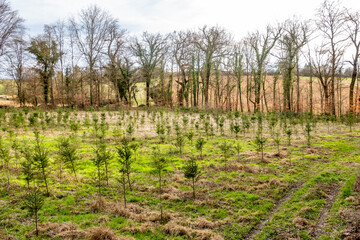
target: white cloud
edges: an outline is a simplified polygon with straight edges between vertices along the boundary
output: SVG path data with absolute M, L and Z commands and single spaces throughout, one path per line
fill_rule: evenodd
M 131 32 L 140 32 L 144 31 L 159 32 L 169 32 L 182 29 L 193 29 L 201 26 L 205 24 L 210 25 L 219 25 L 226 28 L 235 35 L 235 39 L 239 39 L 249 31 L 260 30 L 268 24 L 273 24 L 277 22 L 281 22 L 294 15 L 299 15 L 304 18 L 310 18 L 314 17 L 315 11 L 320 5 L 323 0 L 306 0 L 300 1 L 278 0 L 164 0 L 12 0 L 11 3 L 13 8 L 18 10 L 20 15 L 26 19 L 26 24 L 30 30 L 30 34 L 36 34 L 42 32 L 42 24 L 49 24 L 55 22 L 60 19 L 65 19 L 91 4 L 96 4 L 107 10 L 115 17 L 119 19 L 120 24 Z M 360 10 L 360 3 L 356 0 L 344 0 L 343 5 L 354 8 L 354 10 Z

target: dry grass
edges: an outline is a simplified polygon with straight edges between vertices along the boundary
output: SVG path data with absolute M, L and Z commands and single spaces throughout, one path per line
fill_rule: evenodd
M 207 230 L 196 230 L 194 235 L 195 235 L 194 239 L 199 240 L 223 240 L 224 238 L 222 236 L 211 231 L 206 229 Z
M 44 236 L 50 238 L 60 238 L 65 240 L 76 239 L 84 239 L 87 233 L 83 230 L 78 230 L 76 226 L 72 223 L 43 223 L 38 226 L 39 231 L 39 235 Z M 34 230 L 27 235 L 25 236 L 31 238 L 36 235 L 35 234 L 36 230 Z
M 162 227 L 164 232 L 173 236 L 186 236 L 190 238 L 192 234 L 192 229 L 190 228 L 179 225 L 176 223 L 172 221 L 171 221 Z
M 295 217 L 292 222 L 297 228 L 302 229 L 306 227 L 309 223 L 307 219 L 300 217 Z
M 282 185 L 281 181 L 275 178 L 269 180 L 269 185 L 272 186 L 278 186 Z
M 115 204 L 115 207 L 109 210 L 112 213 L 118 216 L 121 216 L 135 221 L 142 222 L 160 222 L 160 213 L 161 212 L 152 210 L 146 209 L 144 209 L 139 206 L 135 204 L 129 204 L 126 209 L 124 206 L 123 206 L 119 204 Z M 163 221 L 167 222 L 168 221 L 175 217 L 169 212 L 165 212 L 163 215 Z
M 119 240 L 119 239 L 111 230 L 111 229 L 103 227 L 96 227 L 89 229 L 89 232 L 87 238 L 90 240 Z
M 125 227 L 121 230 L 126 231 L 132 233 L 132 234 L 141 233 L 149 232 L 153 233 L 155 232 L 154 225 L 155 227 L 154 223 L 150 222 L 146 222 L 139 225 Z
M 106 207 L 106 202 L 104 198 L 101 197 L 99 198 L 91 204 L 91 211 L 95 213 L 97 213 L 103 211 Z
M 203 229 L 213 229 L 219 226 L 218 225 L 218 224 L 214 222 L 210 221 L 209 222 L 206 218 L 202 217 L 197 218 L 196 220 L 192 225 L 193 227 Z
M 261 168 L 259 166 L 255 165 L 244 165 L 244 170 L 245 172 L 250 173 L 257 174 L 261 172 Z

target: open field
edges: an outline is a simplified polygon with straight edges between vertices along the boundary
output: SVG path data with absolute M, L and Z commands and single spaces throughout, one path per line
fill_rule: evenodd
M 360 232 L 358 222 L 360 198 L 360 147 L 360 129 L 357 123 L 350 128 L 353 122 L 327 121 L 319 119 L 308 120 L 305 116 L 285 117 L 269 115 L 256 117 L 231 113 L 220 113 L 158 110 L 83 112 L 58 110 L 53 112 L 19 110 L 0 111 L 1 142 L 0 147 L 2 159 L 0 167 L 1 173 L 0 200 L 0 239 L 252 239 L 358 239 Z M 49 163 L 45 170 L 50 195 L 44 197 L 44 205 L 39 211 L 39 237 L 35 236 L 34 217 L 27 211 L 25 199 L 36 184 L 45 196 L 46 190 L 41 171 L 34 166 L 34 177 L 27 188 L 23 163 L 27 160 L 24 149 L 30 149 L 30 154 L 36 154 L 35 128 L 40 131 L 40 146 L 48 153 Z M 122 138 L 131 139 L 132 149 L 132 171 L 129 177 L 131 186 L 126 187 L 127 207 L 124 206 L 124 195 L 117 147 L 122 146 Z M 77 149 L 76 175 L 67 167 L 59 156 L 59 138 L 68 136 Z M 194 183 L 196 194 L 193 200 L 192 180 L 184 177 L 184 167 L 189 159 L 194 159 L 202 173 Z M 99 181 L 94 160 L 100 141 L 111 155 L 106 165 L 101 165 Z M 154 159 L 166 158 L 167 164 L 162 172 L 161 191 L 157 176 L 154 172 Z M 262 158 L 260 146 L 255 140 L 260 130 L 259 126 L 263 127 L 261 138 L 264 142 Z M 202 151 L 195 145 L 201 137 L 205 141 Z M 98 233 L 108 234 L 109 238 L 95 238 Z M 306 125 L 311 123 L 310 135 L 305 131 Z M 239 126 L 239 133 L 235 134 L 235 126 Z M 159 211 L 163 207 L 162 220 Z M 274 141 L 278 133 L 279 142 Z

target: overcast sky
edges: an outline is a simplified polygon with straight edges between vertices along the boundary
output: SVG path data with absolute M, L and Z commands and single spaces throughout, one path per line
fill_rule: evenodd
M 10 0 L 12 8 L 19 11 L 20 16 L 26 20 L 25 24 L 31 36 L 42 32 L 44 24 L 50 24 L 55 22 L 60 19 L 66 20 L 70 16 L 75 15 L 82 9 L 92 4 L 96 4 L 105 10 L 109 11 L 112 15 L 118 19 L 123 28 L 127 28 L 130 33 L 139 33 L 145 31 L 166 33 L 176 30 L 194 29 L 204 25 L 218 25 L 227 29 L 234 35 L 235 39 L 239 39 L 244 36 L 250 31 L 261 30 L 269 23 L 281 22 L 294 15 L 300 16 L 305 19 L 314 17 L 316 10 L 320 5 L 322 0 L 300 0 L 295 1 L 291 0 Z M 354 10 L 360 10 L 360 0 L 343 0 L 340 4 Z

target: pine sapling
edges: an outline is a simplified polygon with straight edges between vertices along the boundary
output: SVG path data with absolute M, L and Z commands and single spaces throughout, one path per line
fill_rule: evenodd
M 133 154 L 132 150 L 128 142 L 123 140 L 123 144 L 117 147 L 117 151 L 118 157 L 117 159 L 120 165 L 120 167 L 119 171 L 121 175 L 121 177 L 117 180 L 121 183 L 123 190 L 124 206 L 126 209 L 126 182 L 128 182 L 129 188 L 131 192 L 132 190 L 130 178 L 130 174 L 132 169 L 131 166 L 133 162 L 132 158 Z
M 157 178 L 158 186 L 159 197 L 160 207 L 160 221 L 163 222 L 163 217 L 162 196 L 163 177 L 164 171 L 168 165 L 169 164 L 169 160 L 160 152 L 159 148 L 155 149 L 154 150 L 151 165 L 152 165 L 153 173 Z
M 195 159 L 194 158 L 190 158 L 186 163 L 184 167 L 184 177 L 191 180 L 191 182 L 193 193 L 193 199 L 195 200 L 196 197 L 195 184 L 199 179 L 201 175 L 201 172 L 197 163 Z
M 43 207 L 44 201 L 44 199 L 41 192 L 36 188 L 33 188 L 35 189 L 28 194 L 27 195 L 25 199 L 25 207 L 29 212 L 30 215 L 35 217 L 34 218 L 36 231 L 36 235 L 37 237 L 39 232 L 38 229 L 38 214 L 39 210 Z
M 227 142 L 222 142 L 224 143 L 220 145 L 220 150 L 222 151 L 224 159 L 223 157 L 223 159 L 225 167 L 226 170 L 227 168 L 227 161 L 230 156 L 231 156 L 232 152 L 231 150 L 232 148 L 231 144 Z
M 76 175 L 77 169 L 77 162 L 79 159 L 79 157 L 77 153 L 77 149 L 72 141 L 70 137 L 63 137 L 58 140 L 58 153 L 60 157 L 60 161 L 64 163 L 66 168 L 70 170 L 73 174 L 77 182 L 77 173 Z
M 203 159 L 203 148 L 206 143 L 205 138 L 204 140 L 201 136 L 196 142 L 195 146 L 198 151 L 199 149 L 200 153 L 200 158 Z
M 34 132 L 35 136 L 35 143 L 33 159 L 33 163 L 36 169 L 41 172 L 41 175 L 46 187 L 46 195 L 48 196 L 50 195 L 48 186 L 47 177 L 47 173 L 49 165 L 49 152 L 44 146 L 41 139 L 40 140 L 40 135 L 39 131 L 35 130 Z

